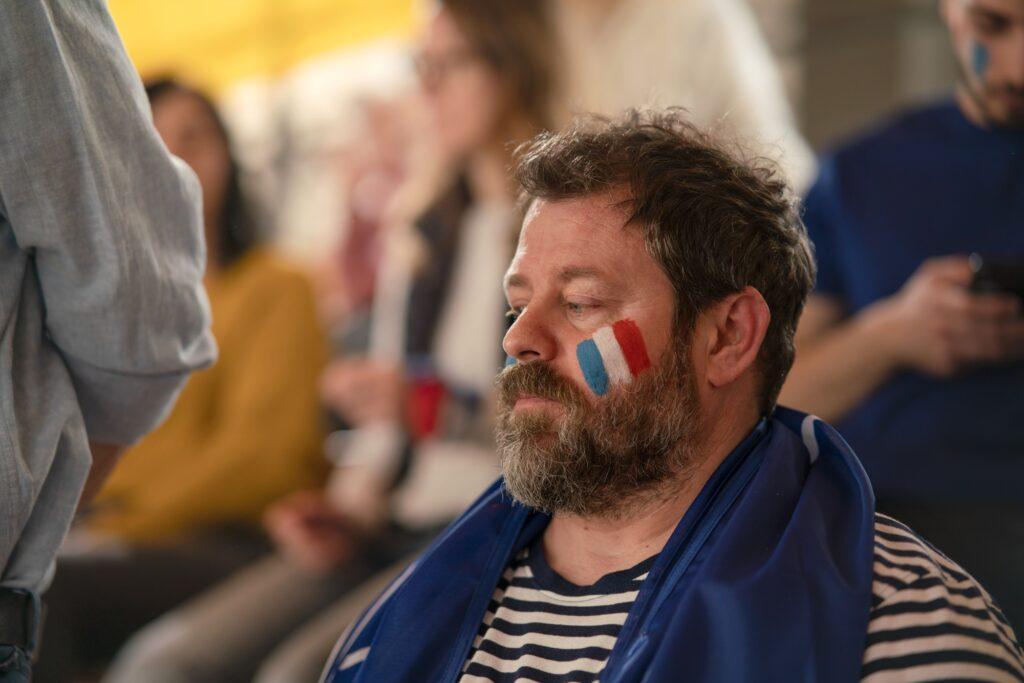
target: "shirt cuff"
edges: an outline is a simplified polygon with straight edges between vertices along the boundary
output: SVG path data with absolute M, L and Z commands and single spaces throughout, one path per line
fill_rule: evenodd
M 155 428 L 166 418 L 190 373 L 186 370 L 156 375 L 131 375 L 103 370 L 90 365 L 74 361 L 65 356 L 65 361 L 70 372 L 89 440 L 96 442 L 127 446 L 133 444 Z

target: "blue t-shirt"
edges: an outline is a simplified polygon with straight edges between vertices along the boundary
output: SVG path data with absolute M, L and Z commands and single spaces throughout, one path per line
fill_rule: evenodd
M 871 303 L 897 292 L 927 257 L 973 253 L 1024 256 L 1024 131 L 982 130 L 968 121 L 952 101 L 909 112 L 841 148 L 822 160 L 819 178 L 806 199 L 805 221 L 816 251 L 819 269 L 816 293 L 840 299 L 851 316 Z M 973 368 L 945 380 L 907 371 L 893 376 L 836 425 L 862 460 L 880 498 L 908 502 L 941 502 L 963 500 L 1024 501 L 1024 362 Z

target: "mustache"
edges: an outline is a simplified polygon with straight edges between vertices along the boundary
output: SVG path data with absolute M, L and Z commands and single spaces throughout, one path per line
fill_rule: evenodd
M 581 390 L 569 380 L 559 375 L 545 363 L 537 361 L 509 366 L 500 373 L 496 381 L 500 406 L 509 411 L 521 396 L 528 395 L 561 403 L 568 409 L 582 407 L 588 404 Z
M 1018 98 L 1024 98 L 1024 87 L 1012 83 L 1000 82 L 998 83 L 989 83 L 984 85 L 984 90 L 991 94 L 1002 95 L 1006 95 Z

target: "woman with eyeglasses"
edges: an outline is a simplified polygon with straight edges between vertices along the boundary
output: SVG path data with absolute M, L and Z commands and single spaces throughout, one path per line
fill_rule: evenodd
M 421 151 L 396 213 L 409 216 L 388 229 L 374 304 L 369 355 L 341 359 L 330 366 L 321 381 L 322 397 L 347 427 L 328 440 L 328 449 L 337 465 L 327 488 L 299 493 L 273 507 L 265 519 L 278 551 L 139 633 L 122 653 L 106 680 L 117 682 L 289 681 L 316 680 L 339 634 L 390 578 L 498 475 L 491 440 L 489 394 L 504 357 L 499 346 L 505 329 L 502 275 L 511 256 L 520 220 L 507 174 L 514 145 L 551 126 L 555 59 L 546 3 L 541 0 L 441 0 L 424 27 L 414 59 L 422 105 Z

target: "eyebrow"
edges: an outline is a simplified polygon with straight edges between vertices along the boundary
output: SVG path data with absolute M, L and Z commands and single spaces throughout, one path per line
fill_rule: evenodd
M 972 5 L 967 8 L 967 13 L 975 17 L 980 18 L 999 21 L 1010 22 L 1014 19 L 995 8 L 986 7 L 982 6 Z
M 526 279 L 522 276 L 518 274 L 511 274 L 506 276 L 504 283 L 504 288 L 507 289 L 515 287 L 525 287 L 527 283 Z
M 605 275 L 603 271 L 592 267 L 573 266 L 563 269 L 557 276 L 557 281 L 562 284 L 566 284 L 577 279 L 597 279 L 601 278 Z M 504 284 L 506 289 L 514 287 L 523 287 L 528 286 L 528 280 L 520 274 L 514 273 L 506 277 Z
M 601 270 L 590 267 L 570 267 L 561 271 L 558 276 L 558 281 L 564 284 L 577 279 L 596 279 L 601 278 L 604 274 Z

